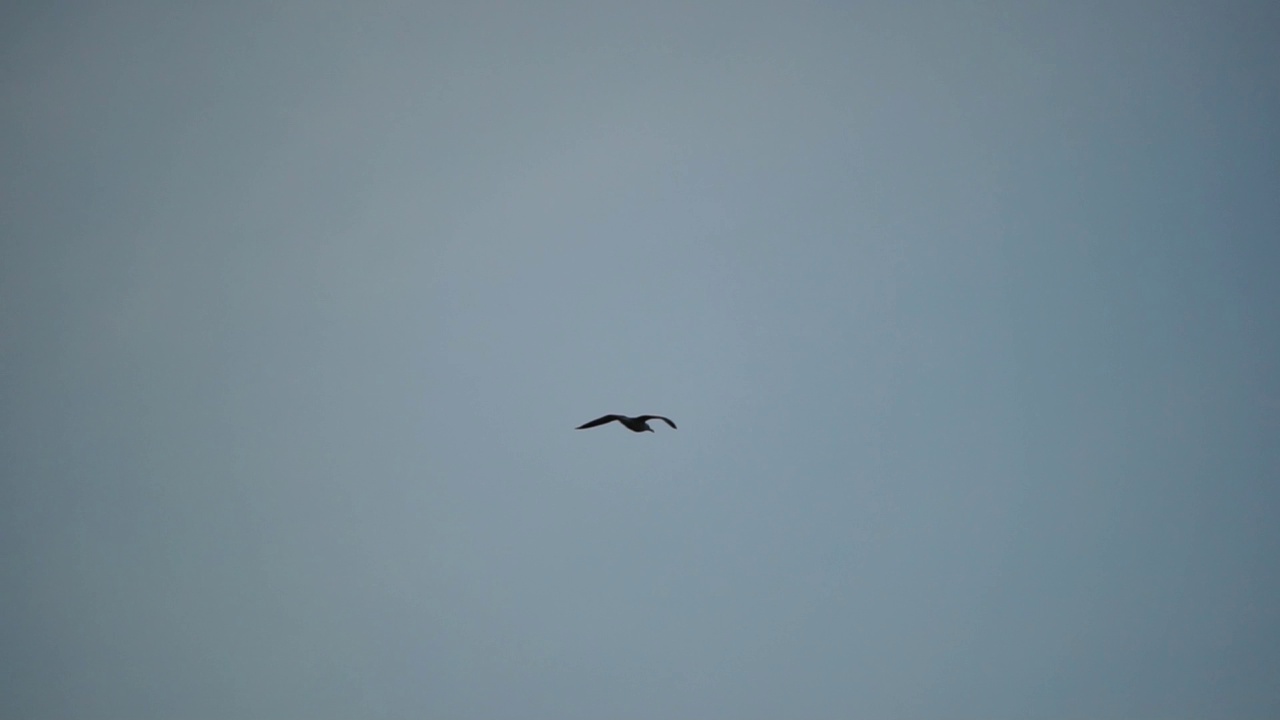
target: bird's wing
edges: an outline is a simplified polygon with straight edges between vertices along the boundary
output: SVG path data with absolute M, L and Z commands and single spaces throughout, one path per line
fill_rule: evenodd
M 675 423 L 671 420 L 663 416 L 651 415 L 645 415 L 638 418 L 640 420 L 646 421 L 656 419 L 662 420 L 668 424 L 671 428 L 676 429 L 677 427 Z
M 588 422 L 576 428 L 577 429 L 588 429 L 620 419 L 622 416 L 613 414 L 609 414 Z

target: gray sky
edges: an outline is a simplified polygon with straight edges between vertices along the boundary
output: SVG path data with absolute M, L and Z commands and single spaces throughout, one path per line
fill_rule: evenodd
M 1280 715 L 1280 375 L 1280 145 L 1280 10 L 1259 2 L 437 3 L 304 1 L 181 3 L 128 1 L 9 3 L 0 26 L 0 473 L 0 716 L 16 718 L 1274 718 Z M 617 426 L 575 433 L 574 426 L 606 412 L 669 414 L 681 428 L 636 436 Z

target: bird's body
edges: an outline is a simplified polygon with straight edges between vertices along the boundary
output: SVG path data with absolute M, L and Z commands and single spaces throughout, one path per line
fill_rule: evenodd
M 656 419 L 664 421 L 672 428 L 676 428 L 675 423 L 666 417 L 654 415 L 645 415 L 633 417 L 611 414 L 600 417 L 582 425 L 575 429 L 586 429 L 617 421 L 631 431 L 639 433 L 644 432 L 654 432 L 652 428 L 648 425 L 648 421 Z

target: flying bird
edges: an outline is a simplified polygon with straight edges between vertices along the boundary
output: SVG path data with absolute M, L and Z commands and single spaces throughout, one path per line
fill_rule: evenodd
M 636 417 L 630 417 L 621 415 L 609 414 L 588 422 L 576 428 L 580 430 L 591 428 L 611 422 L 617 421 L 633 432 L 654 432 L 652 428 L 648 425 L 648 421 L 656 419 L 666 422 L 671 428 L 676 429 L 676 424 L 668 418 L 655 415 L 644 415 Z

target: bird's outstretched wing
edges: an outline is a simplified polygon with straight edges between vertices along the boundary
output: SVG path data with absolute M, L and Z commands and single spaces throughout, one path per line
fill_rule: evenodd
M 636 419 L 646 421 L 656 419 L 662 420 L 666 423 L 673 429 L 677 428 L 676 424 L 671 420 L 663 416 L 651 415 L 643 415 Z
M 586 429 L 591 428 L 611 422 L 619 419 L 621 416 L 614 414 L 609 414 L 588 422 L 576 428 L 577 429 Z

